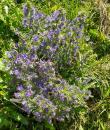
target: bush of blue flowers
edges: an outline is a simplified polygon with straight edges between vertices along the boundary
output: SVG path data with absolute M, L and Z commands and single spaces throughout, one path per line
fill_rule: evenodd
M 24 33 L 19 31 L 16 32 L 19 38 L 19 42 L 15 43 L 10 51 L 7 51 L 7 67 L 6 67 L 9 72 L 13 82 L 14 89 L 13 93 L 11 97 L 21 109 L 29 115 L 33 115 L 34 119 L 39 122 L 46 121 L 51 124 L 57 121 L 61 122 L 71 119 L 75 108 L 80 107 L 87 107 L 84 99 L 88 99 L 91 95 L 89 91 L 80 89 L 78 85 L 70 85 L 59 73 L 59 68 L 67 66 L 73 66 L 79 56 L 80 41 L 83 39 L 84 23 L 86 17 L 81 14 L 76 18 L 70 21 L 66 17 L 66 12 L 63 10 L 55 10 L 52 14 L 48 15 L 44 14 L 38 10 L 34 7 L 30 8 L 25 4 L 23 7 L 24 14 L 22 23 L 23 25 L 23 29 Z

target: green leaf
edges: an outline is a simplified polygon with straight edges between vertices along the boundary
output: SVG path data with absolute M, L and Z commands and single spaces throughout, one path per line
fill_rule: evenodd
M 45 123 L 46 128 L 48 128 L 50 130 L 55 130 L 54 126 L 52 125 L 54 124 L 50 124 L 46 122 Z
M 84 130 L 82 126 L 83 125 L 80 125 L 79 130 Z
M 2 58 L 0 58 L 0 69 L 1 71 L 5 69 L 5 67 L 2 61 Z

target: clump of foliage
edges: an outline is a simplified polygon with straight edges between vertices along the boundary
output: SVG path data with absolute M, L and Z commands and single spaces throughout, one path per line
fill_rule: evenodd
M 23 8 L 24 13 L 23 24 L 25 30 L 26 28 L 27 33 L 21 35 L 19 31 L 17 35 L 21 38 L 21 42 L 15 44 L 11 50 L 7 52 L 7 57 L 8 55 L 9 60 L 7 60 L 7 68 L 11 76 L 13 81 L 12 86 L 16 86 L 13 90 L 14 95 L 12 101 L 16 101 L 19 106 L 28 114 L 32 114 L 36 121 L 48 121 L 51 125 L 51 123 L 56 124 L 57 121 L 62 122 L 60 121 L 70 120 L 74 114 L 74 109 L 80 107 L 86 107 L 85 99 L 87 100 L 91 95 L 89 91 L 81 90 L 78 86 L 74 85 L 69 85 L 69 83 L 60 76 L 58 70 L 59 69 L 66 65 L 73 66 L 76 61 L 77 63 L 77 58 L 79 58 L 78 51 L 80 41 L 83 36 L 83 30 L 85 17 L 81 15 L 71 21 L 67 20 L 65 15 L 62 10 L 58 10 L 52 13 L 51 15 L 47 16 L 43 14 L 34 8 L 29 9 L 25 4 Z

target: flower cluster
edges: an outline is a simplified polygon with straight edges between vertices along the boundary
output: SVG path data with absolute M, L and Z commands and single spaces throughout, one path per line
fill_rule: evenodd
M 27 39 L 25 40 L 30 41 L 31 39 L 31 43 L 37 45 L 39 53 L 40 58 L 46 59 L 50 59 L 55 61 L 58 63 L 59 61 L 59 65 L 64 63 L 69 64 L 71 64 L 77 57 L 77 53 L 79 49 L 79 44 L 83 35 L 84 26 L 85 16 L 84 17 L 81 13 L 77 18 L 72 19 L 74 20 L 69 20 L 66 18 L 66 14 L 65 12 L 61 10 L 57 10 L 55 11 L 50 15 L 48 15 L 48 16 L 40 12 L 35 8 L 30 9 L 30 13 L 27 9 L 25 4 L 23 11 L 24 9 L 24 13 L 23 24 L 24 28 L 26 28 L 30 30 L 30 33 L 27 33 Z M 26 15 L 27 14 L 29 15 Z
M 84 98 L 91 95 L 86 91 L 81 90 L 78 86 L 73 85 L 69 85 L 58 73 L 57 67 L 56 66 L 59 62 L 62 66 L 64 62 L 68 62 L 72 59 L 69 57 L 76 57 L 78 48 L 78 45 L 83 33 L 83 27 L 82 23 L 84 22 L 84 17 L 81 16 L 71 21 L 67 20 L 65 14 L 60 10 L 55 11 L 51 15 L 47 16 L 38 11 L 33 7 L 30 12 L 28 8 L 25 4 L 23 8 L 24 14 L 23 25 L 30 30 L 30 33 L 26 34 L 25 40 L 21 38 L 23 43 L 18 43 L 16 47 L 16 44 L 11 51 L 7 53 L 9 59 L 8 64 L 9 70 L 11 75 L 15 81 L 16 87 L 16 92 L 14 93 L 14 97 L 19 100 L 22 107 L 28 114 L 32 113 L 37 121 L 41 121 L 46 120 L 50 123 L 54 120 L 62 121 L 66 118 L 70 116 L 73 111 L 74 113 L 74 108 L 81 105 L 81 106 L 85 105 Z

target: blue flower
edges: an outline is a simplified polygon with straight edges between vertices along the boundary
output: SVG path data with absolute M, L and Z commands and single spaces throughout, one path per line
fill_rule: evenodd
M 41 13 L 36 13 L 34 17 L 35 20 L 37 20 L 43 17 L 44 15 Z
M 57 28 L 55 31 L 55 35 L 56 33 L 58 35 L 60 32 L 59 28 L 58 30 Z
M 48 39 L 52 40 L 54 33 L 53 29 L 52 31 L 51 29 L 48 33 L 47 38 L 48 36 Z
M 23 54 L 21 55 L 23 59 L 27 59 L 28 58 L 27 54 Z
M 53 20 L 54 19 L 50 16 L 47 16 L 46 21 L 47 22 L 52 22 Z
M 53 12 L 52 16 L 55 21 L 58 17 L 60 13 L 60 12 L 61 11 L 57 10 Z
M 9 59 L 10 58 L 11 59 L 12 57 L 13 59 L 13 57 L 10 52 L 7 51 L 6 53 Z
M 81 24 L 80 27 L 81 31 L 84 27 L 84 25 Z
M 32 40 L 35 42 L 37 42 L 39 38 L 38 37 L 36 34 L 35 36 L 33 36 Z
M 35 54 L 31 54 L 30 56 L 30 60 L 34 60 L 38 58 L 37 57 Z
M 16 98 L 20 98 L 20 93 L 14 93 L 14 95 Z
M 75 46 L 74 49 L 74 55 L 75 57 L 79 48 L 79 46 Z
M 27 101 L 25 99 L 23 102 L 22 100 L 22 105 L 27 105 Z
M 68 36 L 71 36 L 73 34 L 70 32 L 68 32 Z
M 46 45 L 46 42 L 44 41 L 42 41 L 41 44 L 42 47 Z
M 44 85 L 43 81 L 37 81 L 36 84 L 39 88 L 43 88 L 44 86 Z
M 65 100 L 65 98 L 64 94 L 60 94 L 60 100 L 63 101 Z
M 37 119 L 41 119 L 41 113 L 37 112 L 34 113 L 35 117 L 37 117 Z
M 26 95 L 25 93 L 26 97 L 28 97 L 32 96 L 32 91 L 31 90 L 27 90 Z
M 25 28 L 28 26 L 28 22 L 27 18 L 24 18 L 22 23 Z
M 47 119 L 47 120 L 50 125 L 52 123 L 52 119 L 50 118 Z
M 15 64 L 19 64 L 21 60 L 21 58 L 19 57 L 17 57 L 14 62 Z
M 24 5 L 23 8 L 24 16 L 26 17 L 28 14 L 28 9 L 27 5 Z
M 60 25 L 57 26 L 61 29 L 64 25 L 63 21 Z
M 53 52 L 55 52 L 57 50 L 58 46 L 54 46 L 56 47 L 50 47 L 50 51 Z
M 47 108 L 44 109 L 46 113 L 50 110 Z
M 23 86 L 24 85 L 19 85 L 17 88 L 18 91 L 22 91 L 24 89 Z
M 31 111 L 29 107 L 25 105 L 23 107 L 24 111 L 26 111 L 29 115 Z
M 29 26 L 32 27 L 33 20 L 33 16 L 32 18 L 31 16 Z
M 37 51 L 38 47 L 34 45 L 33 45 L 31 49 L 33 50 L 31 51 Z
M 26 63 L 28 66 L 31 62 L 29 59 L 27 59 Z
M 15 69 L 14 72 L 15 75 L 18 76 L 20 74 L 19 71 L 20 70 Z

